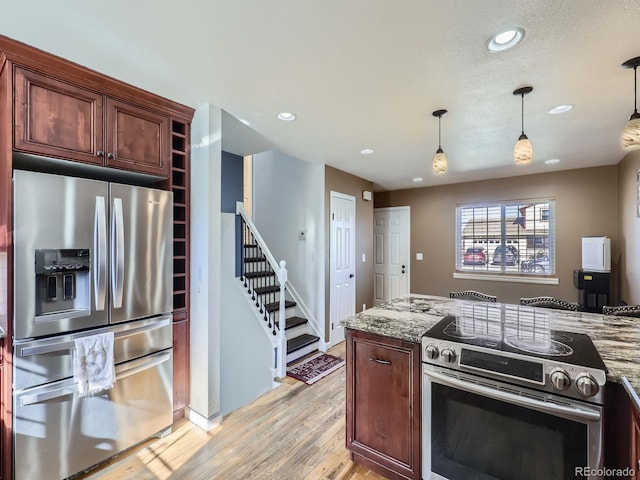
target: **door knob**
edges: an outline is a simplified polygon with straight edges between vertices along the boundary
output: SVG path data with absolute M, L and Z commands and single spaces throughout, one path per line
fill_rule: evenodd
M 355 275 L 354 274 L 350 274 L 349 277 L 349 278 L 353 278 Z

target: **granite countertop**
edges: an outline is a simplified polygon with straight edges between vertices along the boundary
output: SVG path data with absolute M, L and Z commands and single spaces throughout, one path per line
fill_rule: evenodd
M 640 392 L 640 322 L 637 318 L 613 316 L 584 312 L 576 312 L 548 309 L 541 309 L 549 316 L 551 329 L 586 334 L 590 336 L 608 370 L 607 380 L 622 383 L 624 376 L 627 380 L 629 385 L 635 392 Z M 410 294 L 372 308 L 341 321 L 341 325 L 348 328 L 416 343 L 420 343 L 422 337 L 431 327 L 448 314 L 455 314 L 460 305 L 471 303 L 437 296 Z

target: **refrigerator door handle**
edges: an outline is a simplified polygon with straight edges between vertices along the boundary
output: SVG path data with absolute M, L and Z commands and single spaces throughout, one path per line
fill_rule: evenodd
M 112 240 L 111 273 L 112 277 L 111 284 L 112 288 L 113 308 L 122 308 L 124 273 L 124 228 L 122 198 L 114 198 L 113 202 L 112 223 Z
M 107 244 L 106 221 L 106 210 L 105 197 L 101 196 L 97 196 L 95 200 L 94 227 L 94 257 L 93 280 L 95 304 L 96 311 L 101 311 L 105 309 L 106 294 L 107 286 Z
M 146 370 L 150 369 L 167 361 L 171 360 L 171 354 L 168 350 L 166 352 L 155 354 L 149 357 L 143 362 L 138 362 L 135 366 L 116 372 L 116 381 L 118 381 Z

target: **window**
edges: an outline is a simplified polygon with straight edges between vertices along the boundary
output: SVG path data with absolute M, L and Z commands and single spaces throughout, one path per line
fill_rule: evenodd
M 555 245 L 554 200 L 545 201 L 496 203 L 480 205 L 458 206 L 456 210 L 456 270 L 463 272 L 499 274 L 555 275 L 554 249 Z

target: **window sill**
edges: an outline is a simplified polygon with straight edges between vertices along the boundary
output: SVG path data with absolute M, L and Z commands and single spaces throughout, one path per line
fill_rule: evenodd
M 554 277 L 526 276 L 505 275 L 483 274 L 475 273 L 453 272 L 453 278 L 458 279 L 476 280 L 493 281 L 523 283 L 534 284 L 559 285 L 559 279 Z

